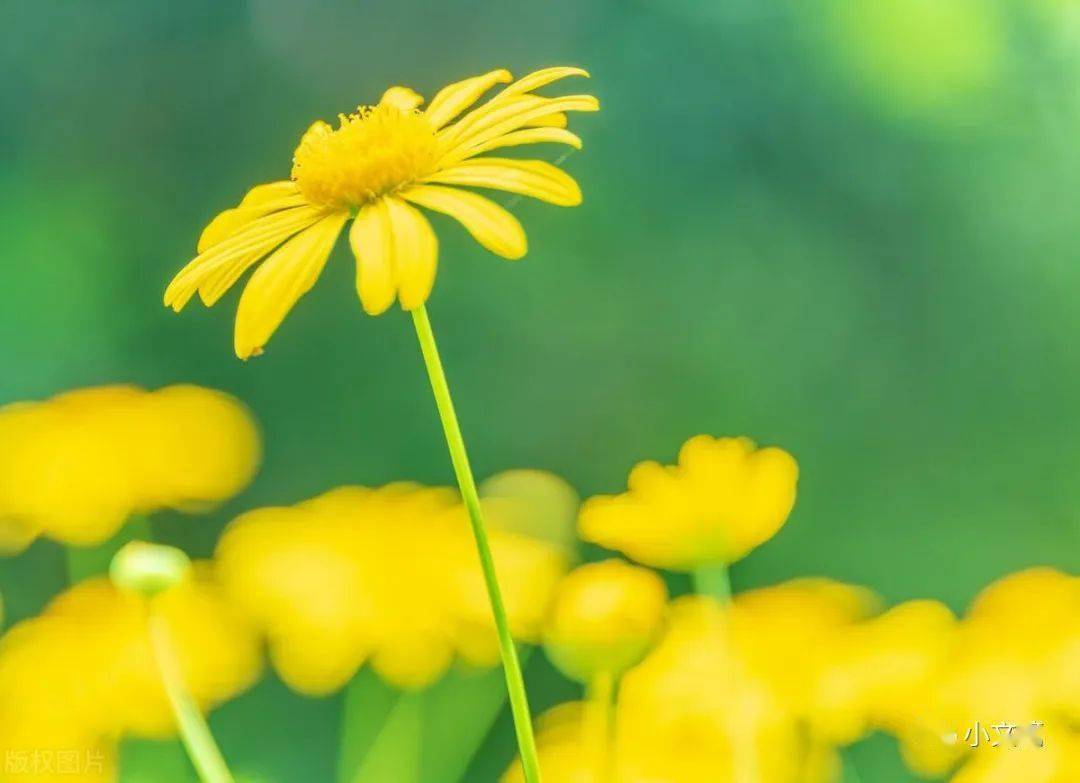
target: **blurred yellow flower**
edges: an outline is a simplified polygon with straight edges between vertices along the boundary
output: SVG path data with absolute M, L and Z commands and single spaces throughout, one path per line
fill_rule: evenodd
M 105 578 L 96 578 L 78 584 L 56 598 L 40 616 L 18 623 L 0 641 L 0 746 L 12 757 L 38 757 L 39 768 L 20 773 L 21 762 L 0 768 L 0 781 L 113 780 L 116 739 L 129 734 L 152 738 L 169 736 L 176 728 L 150 645 L 144 599 L 118 590 Z M 208 708 L 235 696 L 255 682 L 262 668 L 258 636 L 223 599 L 202 565 L 195 578 L 161 595 L 156 606 L 170 633 L 186 685 L 200 706 Z M 53 752 L 52 776 L 40 766 L 42 751 Z M 59 753 L 68 755 L 67 772 L 60 770 Z
M 692 570 L 719 563 L 729 564 L 741 558 L 773 536 L 783 526 L 795 502 L 798 466 L 789 453 L 774 447 L 759 449 L 748 438 L 715 438 L 701 434 L 683 444 L 677 465 L 667 466 L 650 461 L 640 463 L 630 472 L 626 494 L 593 497 L 582 506 L 578 526 L 583 539 L 620 551 L 638 561 L 661 569 Z
M 956 618 L 947 607 L 937 601 L 917 600 L 901 604 L 878 616 L 845 628 L 825 643 L 821 657 L 821 670 L 815 678 L 813 723 L 816 733 L 837 744 L 848 744 L 877 729 L 901 733 L 926 710 L 926 689 L 953 654 L 956 638 Z
M 877 608 L 876 598 L 864 589 L 820 579 L 805 579 L 742 594 L 729 607 L 707 597 L 682 597 L 672 604 L 668 629 L 656 649 L 625 675 L 619 695 L 612 753 L 614 783 L 743 783 L 826 783 L 835 779 L 838 763 L 835 750 L 808 731 L 818 647 Z M 551 783 L 604 783 L 597 774 L 587 732 L 588 713 L 578 705 L 562 705 L 540 721 L 538 742 L 545 779 Z M 516 783 L 522 779 L 517 764 L 504 777 L 505 783 Z
M 957 627 L 952 653 L 914 697 L 923 707 L 898 731 L 909 766 L 925 774 L 942 775 L 960 763 L 953 783 L 998 783 L 1021 779 L 1035 783 L 1064 783 L 1075 780 L 1080 763 L 1080 634 L 1080 579 L 1049 568 L 1033 568 L 1001 578 L 981 592 Z
M 302 693 L 323 694 L 341 688 L 366 661 L 386 681 L 403 689 L 422 689 L 439 678 L 457 657 L 470 666 L 492 666 L 499 660 L 497 638 L 465 512 L 455 491 L 397 482 L 380 488 L 344 487 L 292 507 L 259 509 L 239 517 L 226 529 L 216 552 L 217 569 L 230 595 L 268 635 L 272 661 L 285 682 Z M 493 551 L 513 635 L 523 641 L 537 641 L 551 594 L 569 564 L 564 548 L 499 527 L 498 506 L 491 508 Z
M 625 677 L 618 707 L 616 754 L 627 781 L 682 783 L 755 781 L 759 783 L 797 783 L 832 780 L 837 761 L 831 748 L 814 740 L 806 729 L 810 708 L 808 678 L 813 669 L 816 647 L 839 629 L 863 616 L 873 604 L 867 591 L 823 580 L 801 580 L 739 596 L 729 608 L 707 597 L 682 598 L 673 605 L 669 632 L 656 650 Z
M 599 102 L 589 94 L 546 98 L 533 92 L 564 77 L 588 75 L 580 68 L 558 67 L 537 71 L 517 81 L 501 69 L 448 85 L 421 111 L 422 97 L 406 87 L 390 87 L 375 106 L 361 106 L 351 116 L 339 115 L 339 128 L 318 120 L 304 133 L 294 154 L 291 179 L 252 188 L 237 207 L 221 213 L 207 226 L 199 240 L 196 258 L 177 274 L 165 293 L 165 304 L 179 312 L 197 292 L 210 307 L 251 267 L 266 259 L 251 277 L 239 302 L 234 349 L 242 360 L 258 354 L 299 298 L 315 284 L 341 231 L 351 218 L 349 241 L 357 262 L 357 289 L 364 310 L 376 316 L 398 301 L 406 311 L 421 307 L 428 298 L 436 276 L 437 238 L 427 218 L 416 207 L 446 214 L 460 222 L 481 245 L 504 258 L 517 259 L 526 253 L 526 236 L 518 220 L 494 202 L 462 187 L 486 188 L 520 194 L 565 207 L 581 203 L 579 185 L 559 168 L 543 161 L 479 156 L 494 149 L 551 142 L 580 148 L 581 140 L 566 129 L 566 111 L 597 111 Z M 510 83 L 483 105 L 460 116 L 494 86 Z
M 163 508 L 193 510 L 225 500 L 240 491 L 252 478 L 260 457 L 260 439 L 251 416 L 239 402 L 223 393 L 193 386 L 173 386 L 151 393 L 131 386 L 106 386 L 65 393 L 44 402 L 11 404 L 0 409 L 0 501 L 0 551 L 19 551 L 41 534 L 74 545 L 94 545 L 111 537 L 130 516 Z
M 655 643 L 662 627 L 667 601 L 667 589 L 662 579 L 652 571 L 614 560 L 580 566 L 564 578 L 555 591 L 543 633 L 545 651 L 558 669 L 571 679 L 588 684 L 601 675 L 621 676 L 626 670 L 640 662 Z

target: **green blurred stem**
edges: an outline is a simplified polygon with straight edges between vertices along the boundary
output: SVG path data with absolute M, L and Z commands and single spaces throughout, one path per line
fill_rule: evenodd
M 693 574 L 695 589 L 699 594 L 713 597 L 722 604 L 731 603 L 732 593 L 728 566 L 722 562 L 698 568 Z
M 109 540 L 99 545 L 87 547 L 78 547 L 69 545 L 65 547 L 69 579 L 72 585 L 87 578 L 107 574 L 114 555 L 127 543 L 133 540 L 151 541 L 153 536 L 149 519 L 142 515 L 131 516 L 125 525 Z
M 352 781 L 356 783 L 381 783 L 386 780 L 395 783 L 420 783 L 421 777 L 425 696 L 423 692 L 401 694 L 384 722 L 370 751 L 366 756 Z
M 178 725 L 182 741 L 203 783 L 234 783 L 233 778 L 201 712 L 186 688 L 170 638 L 168 626 L 162 618 L 151 610 L 149 618 L 149 634 L 154 655 L 168 699 Z
M 529 707 L 521 668 L 510 630 L 473 474 L 426 308 L 421 306 L 411 312 L 457 480 L 469 517 L 496 626 L 508 692 L 523 769 L 527 783 L 539 783 L 540 777 L 538 760 Z
M 609 783 L 613 780 L 614 770 L 614 757 L 612 751 L 612 743 L 614 735 L 614 710 L 615 676 L 610 672 L 599 672 L 586 687 L 586 696 L 584 730 L 586 734 L 584 745 L 591 754 L 594 778 L 597 783 Z

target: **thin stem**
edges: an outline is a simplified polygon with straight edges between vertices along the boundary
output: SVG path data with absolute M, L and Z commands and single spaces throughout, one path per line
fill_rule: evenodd
M 724 562 L 718 562 L 698 569 L 692 574 L 696 590 L 699 594 L 713 597 L 720 603 L 725 605 L 731 602 L 732 592 L 728 567 Z
M 587 686 L 584 725 L 586 752 L 590 754 L 591 766 L 596 783 L 609 783 L 613 780 L 614 760 L 612 745 L 614 730 L 614 702 L 615 678 L 611 672 L 599 672 Z
M 152 647 L 166 693 L 178 725 L 182 741 L 203 783 L 234 783 L 233 778 L 202 714 L 187 689 L 171 642 L 168 626 L 162 618 L 151 611 L 149 618 L 149 633 Z
M 524 680 L 508 622 L 473 474 L 426 308 L 422 305 L 411 312 L 457 480 L 469 517 L 495 622 L 522 765 L 527 783 L 539 783 L 540 775 L 536 747 Z

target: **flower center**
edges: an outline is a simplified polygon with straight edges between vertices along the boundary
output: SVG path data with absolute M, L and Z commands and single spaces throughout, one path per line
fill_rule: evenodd
M 419 112 L 404 112 L 391 105 L 381 104 L 373 107 L 361 106 L 354 115 L 339 115 L 340 127 L 335 130 L 325 122 L 317 122 L 304 134 L 294 154 L 292 177 L 310 203 L 338 208 L 354 208 L 395 190 L 433 171 L 437 161 L 438 148 L 434 129 Z

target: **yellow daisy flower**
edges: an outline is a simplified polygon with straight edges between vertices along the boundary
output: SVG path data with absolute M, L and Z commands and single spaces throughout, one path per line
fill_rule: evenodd
M 383 679 L 402 689 L 422 689 L 437 680 L 457 658 L 472 666 L 492 666 L 498 661 L 499 650 L 493 622 L 464 510 L 456 492 L 448 488 L 431 488 L 403 482 L 378 488 L 343 487 L 293 507 L 259 509 L 241 516 L 227 527 L 216 552 L 217 570 L 231 597 L 268 636 L 272 663 L 290 687 L 307 694 L 325 694 L 341 687 L 367 662 Z M 518 640 L 537 641 L 552 591 L 568 566 L 568 556 L 560 546 L 501 528 L 498 507 L 492 507 L 492 551 L 504 593 L 510 629 Z
M 436 234 L 418 207 L 454 217 L 485 249 L 510 260 L 526 253 L 526 236 L 519 222 L 499 204 L 464 188 L 484 188 L 524 195 L 565 207 L 581 203 L 581 192 L 575 181 L 554 165 L 545 162 L 483 155 L 492 150 L 539 143 L 557 143 L 580 149 L 581 139 L 566 129 L 566 111 L 597 111 L 599 102 L 589 94 L 544 98 L 534 91 L 569 76 L 588 76 L 581 68 L 559 67 L 540 70 L 516 81 L 503 68 L 447 86 L 422 110 L 423 98 L 406 87 L 390 87 L 375 106 L 361 106 L 352 115 L 340 115 L 338 128 L 318 120 L 304 133 L 294 153 L 291 179 L 257 186 L 234 208 L 221 213 L 206 227 L 199 241 L 196 258 L 177 274 L 165 293 L 165 304 L 179 312 L 197 292 L 207 306 L 214 304 L 248 269 L 260 263 L 241 296 L 236 320 L 235 351 L 242 360 L 259 353 L 296 302 L 317 280 L 337 238 L 350 218 L 349 242 L 357 261 L 357 290 L 365 312 L 383 314 L 397 299 L 406 311 L 422 307 L 434 284 L 438 254 Z M 480 106 L 467 112 L 491 87 L 508 85 Z
M 630 473 L 626 494 L 593 497 L 582 506 L 578 526 L 583 539 L 621 551 L 637 561 L 654 567 L 688 571 L 736 561 L 773 536 L 783 526 L 795 502 L 798 466 L 789 453 L 774 447 L 758 449 L 748 438 L 715 438 L 702 434 L 687 441 L 680 451 L 677 465 L 667 466 L 651 461 L 639 463 Z
M 68 392 L 45 402 L 11 404 L 0 409 L 0 541 L 0 551 L 20 551 L 41 534 L 71 545 L 89 546 L 109 539 L 131 516 L 166 508 L 198 510 L 233 496 L 250 482 L 261 456 L 259 432 L 246 408 L 228 394 L 193 386 L 172 386 L 151 393 L 132 386 L 108 386 Z

